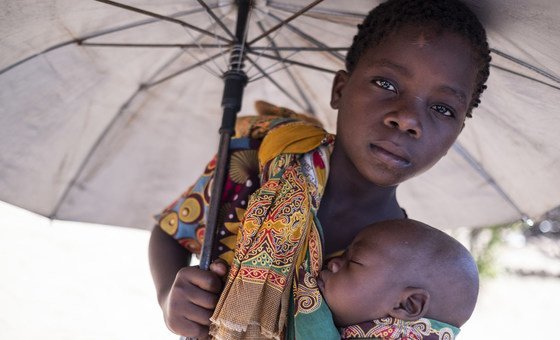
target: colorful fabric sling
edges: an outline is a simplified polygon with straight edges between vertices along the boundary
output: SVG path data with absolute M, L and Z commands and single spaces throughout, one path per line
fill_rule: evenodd
M 231 264 L 233 260 L 233 250 L 236 244 L 237 232 L 245 213 L 250 195 L 260 186 L 260 179 L 258 159 L 258 152 L 262 139 L 272 129 L 283 124 L 298 121 L 303 121 L 315 125 L 319 124 L 315 119 L 262 101 L 256 101 L 255 106 L 258 116 L 238 117 L 236 127 L 236 136 L 231 140 L 229 167 L 222 194 L 217 233 L 217 245 L 213 250 L 212 258 L 220 258 Z M 196 182 L 177 199 L 169 205 L 159 214 L 155 216 L 161 229 L 177 240 L 180 244 L 190 252 L 198 256 L 200 252 L 206 224 L 210 198 L 212 179 L 215 169 L 216 159 L 212 159 Z
M 225 287 L 212 318 L 211 334 L 218 339 L 270 338 L 283 340 L 289 315 L 309 314 L 318 311 L 323 304 L 314 278 L 322 266 L 321 229 L 315 217 L 328 175 L 328 163 L 334 139 L 320 127 L 304 122 L 292 122 L 272 129 L 264 139 L 259 151 L 259 162 L 262 170 L 261 187 L 251 196 L 238 237 L 233 261 Z M 334 338 L 339 338 L 336 328 L 332 327 Z M 333 323 L 328 312 L 329 322 Z
M 333 136 L 325 133 L 314 118 L 296 113 L 290 110 L 259 101 L 255 105 L 259 116 L 242 117 L 238 118 L 235 138 L 231 140 L 229 168 L 223 192 L 218 227 L 218 243 L 213 252 L 213 258 L 220 258 L 232 265 L 238 230 L 245 215 L 250 195 L 259 187 L 262 179 L 275 172 L 282 160 L 273 161 L 273 154 L 281 152 L 289 152 L 295 155 L 305 167 L 305 171 L 287 171 L 297 178 L 302 179 L 302 174 L 309 177 L 314 185 L 307 185 L 311 190 L 311 195 L 306 200 L 311 203 L 306 209 L 312 207 L 314 221 L 318 224 L 314 216 L 327 176 L 329 155 L 333 144 Z M 303 334 L 311 334 L 305 322 L 298 322 L 313 314 L 318 321 L 314 323 L 322 335 L 327 326 L 333 339 L 340 338 L 334 326 L 330 312 L 321 299 L 313 277 L 320 268 L 322 252 L 320 239 L 320 226 L 314 225 L 313 229 L 307 225 L 306 230 L 311 230 L 308 241 L 292 242 L 291 245 L 298 244 L 297 253 L 301 255 L 296 262 L 302 265 L 302 270 L 309 272 L 313 267 L 313 275 L 294 275 L 295 271 L 284 268 L 286 273 L 307 284 L 299 287 L 309 286 L 310 282 L 315 285 L 311 295 L 309 288 L 299 288 L 292 279 L 285 278 L 283 293 L 275 295 L 284 298 L 281 302 L 282 308 L 276 321 L 276 333 L 281 332 L 286 322 L 286 306 L 290 309 L 289 316 L 291 339 L 296 335 L 294 323 L 298 324 L 298 339 L 313 339 Z M 211 160 L 201 177 L 183 194 L 156 217 L 160 228 L 176 239 L 181 245 L 194 254 L 199 254 L 203 238 L 207 218 L 211 181 L 215 168 L 215 160 Z M 262 150 L 261 157 L 264 163 L 271 163 L 263 169 L 259 169 L 258 150 Z M 261 146 L 262 138 L 270 133 L 273 137 Z M 284 125 L 288 127 L 284 130 L 272 131 Z M 320 146 L 317 152 L 306 152 Z M 295 156 L 284 156 L 285 161 Z M 313 247 L 307 247 L 307 242 L 312 242 Z M 244 303 L 241 310 L 247 310 Z M 293 126 L 288 126 L 291 123 L 298 123 Z M 285 299 L 287 293 L 291 298 Z M 276 320 L 269 316 L 268 320 Z
M 459 332 L 459 328 L 453 326 L 436 320 L 424 318 L 414 321 L 405 321 L 389 317 L 387 317 L 344 328 L 341 333 L 341 339 L 370 339 L 393 340 L 401 339 L 402 340 L 453 340 Z

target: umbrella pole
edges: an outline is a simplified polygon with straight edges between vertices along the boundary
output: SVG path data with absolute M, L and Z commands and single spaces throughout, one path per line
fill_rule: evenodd
M 222 100 L 223 115 L 220 130 L 220 139 L 210 201 L 207 224 L 205 230 L 200 263 L 200 269 L 208 270 L 213 259 L 211 257 L 214 246 L 216 236 L 218 219 L 223 188 L 226 176 L 230 140 L 235 132 L 235 127 L 236 115 L 240 111 L 242 104 L 243 91 L 247 81 L 247 77 L 243 69 L 243 64 L 245 55 L 244 42 L 251 2 L 250 0 L 237 0 L 238 8 L 235 39 L 236 37 L 236 41 L 231 53 L 229 70 L 225 72 L 223 76 L 224 82 L 224 88 Z

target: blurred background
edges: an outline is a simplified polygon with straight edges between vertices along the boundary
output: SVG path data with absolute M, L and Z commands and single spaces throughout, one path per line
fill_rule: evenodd
M 145 230 L 75 222 L 53 221 L 0 201 L 0 339 L 18 340 L 47 339 L 66 340 L 179 339 L 169 332 L 164 324 L 152 284 L 148 265 L 147 250 L 149 231 Z M 475 229 L 455 229 L 449 232 L 471 248 L 479 264 L 481 276 L 481 289 L 477 306 L 472 317 L 462 328 L 460 339 L 466 340 L 485 339 L 524 339 L 541 337 L 532 333 L 549 324 L 553 330 L 557 317 L 556 308 L 560 301 L 560 210 L 556 209 L 531 226 L 520 223 Z

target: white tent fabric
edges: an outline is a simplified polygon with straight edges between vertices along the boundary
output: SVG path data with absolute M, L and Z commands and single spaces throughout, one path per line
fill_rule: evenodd
M 217 50 L 199 51 L 194 49 L 87 46 L 87 44 L 120 42 L 182 44 L 197 38 L 198 43 L 217 43 L 215 39 L 168 21 L 161 20 L 96 1 L 48 0 L 0 0 L 0 200 L 55 218 L 150 229 L 153 224 L 152 216 L 169 203 L 193 182 L 217 149 L 222 80 L 202 67 L 181 73 L 156 85 L 150 85 L 215 54 Z M 535 218 L 560 204 L 560 145 L 557 141 L 560 126 L 560 2 L 552 0 L 480 1 L 467 1 L 486 24 L 493 60 L 487 92 L 483 94 L 481 107 L 475 110 L 456 144 L 444 159 L 430 171 L 402 185 L 397 196 L 411 217 L 445 228 L 468 226 L 472 227 L 509 222 L 526 215 Z M 253 114 L 252 102 L 261 99 L 301 111 L 313 111 L 330 132 L 335 132 L 336 114 L 328 105 L 332 75 L 294 65 L 276 64 L 253 55 L 285 90 L 281 90 L 265 78 L 250 82 L 245 90 L 242 114 Z M 305 16 L 299 18 L 273 36 L 278 46 L 296 46 L 303 32 L 330 46 L 346 47 L 355 33 L 355 25 L 377 1 L 325 1 Z M 162 0 L 152 1 L 128 0 L 121 3 L 168 16 L 208 30 L 217 35 L 225 35 L 205 11 L 189 13 L 201 6 L 194 0 Z M 303 1 L 257 1 L 249 32 L 249 40 L 260 33 L 256 21 L 269 28 L 276 23 L 274 17 L 286 18 L 294 8 L 301 9 Z M 333 54 L 301 51 L 297 53 L 286 51 L 286 58 L 334 70 L 343 68 L 343 62 Z M 206 1 L 231 28 L 235 18 L 230 1 Z M 226 63 L 227 55 L 207 64 L 212 70 Z M 248 75 L 256 78 L 258 69 L 247 62 Z M 343 15 L 332 15 L 333 10 L 342 11 Z M 271 46 L 264 38 L 261 46 Z M 297 79 L 298 89 L 290 77 Z

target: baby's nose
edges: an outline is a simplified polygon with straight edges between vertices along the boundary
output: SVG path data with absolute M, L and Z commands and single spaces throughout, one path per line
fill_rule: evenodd
M 342 265 L 342 261 L 343 261 L 341 257 L 337 257 L 332 259 L 328 262 L 327 267 L 331 272 L 335 273 L 339 270 Z

